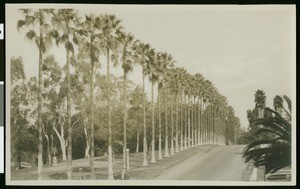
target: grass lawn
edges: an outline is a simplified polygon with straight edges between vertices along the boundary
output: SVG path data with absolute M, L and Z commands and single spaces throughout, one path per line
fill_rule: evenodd
M 181 151 L 169 157 L 165 157 L 161 160 L 157 160 L 156 163 L 150 163 L 151 157 L 151 152 L 149 153 L 148 158 L 148 166 L 144 167 L 142 166 L 143 158 L 143 152 L 136 153 L 132 153 L 129 155 L 130 163 L 130 168 L 128 171 L 128 175 L 127 179 L 134 180 L 149 180 L 153 179 L 161 174 L 168 169 L 177 164 L 191 157 L 196 154 L 201 153 L 206 153 L 213 149 L 219 147 L 216 145 L 201 145 Z M 43 170 L 43 180 L 67 180 L 67 166 L 66 162 L 60 162 L 56 168 L 51 165 L 44 165 Z M 81 159 L 73 160 L 72 163 L 73 168 L 72 171 L 72 176 L 74 180 L 78 180 L 83 179 L 87 180 L 90 179 L 89 159 Z M 37 180 L 37 167 L 31 167 L 33 168 L 17 170 L 11 169 L 11 180 Z M 107 180 L 107 170 L 108 164 L 107 157 L 102 156 L 100 157 L 95 157 L 94 161 L 95 167 L 95 176 L 96 180 Z M 116 154 L 113 162 L 114 174 L 115 179 L 121 179 L 122 167 L 122 154 Z M 80 175 L 79 171 L 81 167 L 82 172 Z M 158 157 L 158 151 L 156 151 L 156 157 Z M 164 151 L 162 154 L 164 155 Z

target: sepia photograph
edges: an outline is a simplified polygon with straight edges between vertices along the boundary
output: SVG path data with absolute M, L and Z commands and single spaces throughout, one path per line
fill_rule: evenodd
M 296 15 L 295 5 L 127 5 L 81 4 L 6 4 L 5 26 L 6 46 L 6 140 L 6 185 L 179 185 L 188 186 L 233 185 L 243 186 L 254 185 L 296 185 Z

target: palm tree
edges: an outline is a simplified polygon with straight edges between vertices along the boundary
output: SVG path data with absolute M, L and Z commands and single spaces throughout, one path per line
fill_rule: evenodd
M 204 80 L 203 91 L 203 109 L 202 107 L 203 113 L 203 123 L 204 127 L 203 132 L 203 140 L 205 144 L 207 144 L 209 143 L 208 132 L 209 127 L 208 124 L 208 106 L 209 92 L 210 88 L 209 90 L 209 84 L 208 80 Z
M 195 112 L 196 114 L 195 107 L 195 101 L 198 90 L 197 92 L 197 86 L 196 77 L 192 75 L 191 76 L 191 99 L 192 103 L 191 108 L 191 145 L 192 147 L 195 146 L 196 134 L 195 129 L 196 123 L 195 118 L 196 120 Z
M 170 70 L 170 74 L 168 79 L 170 92 L 170 98 L 171 114 L 171 155 L 175 154 L 174 153 L 174 103 L 172 103 L 178 99 L 175 98 L 174 100 L 174 95 L 172 94 L 176 93 L 176 83 L 174 75 L 176 74 L 175 71 L 174 67 L 173 69 Z
M 187 72 L 184 68 L 180 68 L 179 76 L 178 79 L 179 77 L 178 85 L 179 83 L 180 103 L 180 138 L 180 149 L 181 151 L 185 149 L 185 147 L 184 149 L 186 143 L 184 142 L 186 141 L 184 135 L 185 128 L 184 126 L 186 122 L 185 121 L 185 108 L 184 104 L 185 100 L 184 101 L 185 95 L 185 86 L 186 82 L 185 79 Z
M 256 130 L 255 135 L 258 136 L 263 133 L 271 133 L 275 137 L 267 139 L 263 138 L 259 138 L 245 147 L 243 154 L 243 158 L 244 156 L 246 162 L 253 160 L 255 166 L 265 166 L 266 173 L 273 173 L 282 168 L 291 165 L 291 123 L 289 119 L 284 118 L 277 112 L 269 108 L 264 108 L 265 111 L 271 113 L 272 116 L 264 118 L 258 118 L 254 120 L 252 126 L 259 125 L 263 126 Z M 291 102 L 289 98 L 285 96 L 285 98 L 289 108 L 288 109 L 287 114 L 291 117 Z
M 163 82 L 158 81 L 158 94 L 157 98 L 158 112 L 158 118 L 159 134 L 159 143 L 158 158 L 160 161 L 163 158 L 162 153 L 162 140 L 161 125 L 161 107 L 160 109 L 161 105 L 160 107 L 161 101 L 161 89 L 162 85 L 160 84 Z
M 283 100 L 283 98 L 281 96 L 277 95 L 276 95 L 273 100 L 273 102 L 274 110 L 280 114 L 282 114 Z
M 120 43 L 118 40 L 118 35 L 123 29 L 124 28 L 120 25 L 121 21 L 114 15 L 104 15 L 103 17 L 102 15 L 103 23 L 102 32 L 101 36 L 102 42 L 103 47 L 106 49 L 107 67 L 107 74 L 106 78 L 107 82 L 107 97 L 108 119 L 108 180 L 112 180 L 114 179 L 113 174 L 112 142 L 112 138 L 111 117 L 111 107 L 110 102 L 111 90 L 110 67 L 110 63 L 111 59 L 113 61 L 113 65 L 116 66 L 118 62 L 118 50 Z
M 156 53 L 154 49 L 150 49 L 150 51 L 148 51 L 148 58 L 146 62 L 146 65 L 147 69 L 145 69 L 145 74 L 149 76 L 149 79 L 151 83 L 151 107 L 152 133 L 152 140 L 151 159 L 151 163 L 155 163 L 156 162 L 155 153 L 155 131 L 154 112 L 154 84 L 158 81 L 158 77 L 156 65 Z
M 158 93 L 157 98 L 158 114 L 158 118 L 159 136 L 159 142 L 158 159 L 160 160 L 163 158 L 162 153 L 162 141 L 161 124 L 161 110 L 160 106 L 161 102 L 161 89 L 163 85 L 164 81 L 164 76 L 167 64 L 165 64 L 164 57 L 162 53 L 157 53 L 157 63 L 156 65 L 158 77 Z
M 218 95 L 217 91 L 214 91 L 212 98 L 212 140 L 213 144 L 216 144 L 216 138 L 217 134 L 216 131 L 217 133 L 216 125 L 215 123 L 217 118 L 216 115 L 216 110 L 219 103 L 217 95 Z
M 91 63 L 90 64 L 90 112 L 91 110 L 90 117 L 90 124 L 89 128 L 90 132 L 90 155 L 89 157 L 90 159 L 91 179 L 95 180 L 94 159 L 94 78 L 94 70 L 95 64 L 99 63 L 99 55 L 101 51 L 99 47 L 99 42 L 100 32 L 99 30 L 102 24 L 101 21 L 100 17 L 96 17 L 95 15 L 91 14 L 85 16 L 85 21 L 81 23 L 81 27 L 79 31 L 83 39 L 82 45 L 84 49 L 89 55 Z
M 171 107 L 171 138 L 170 136 L 171 140 L 171 153 L 169 154 L 174 155 L 174 104 L 173 106 L 174 102 L 173 104 L 174 100 L 174 97 L 171 91 L 171 96 L 170 101 L 171 105 L 170 103 Z
M 255 94 L 255 107 L 258 111 L 258 116 L 259 118 L 263 118 L 264 113 L 263 111 L 266 104 L 266 99 L 265 92 L 262 90 L 257 90 Z
M 167 81 L 167 79 L 166 75 L 168 71 L 169 67 L 172 67 L 174 62 L 167 59 L 172 57 L 170 55 L 169 58 L 167 53 L 157 53 L 156 60 L 157 58 L 157 65 L 156 63 L 158 82 L 158 95 L 157 99 L 158 109 L 158 116 L 159 134 L 159 144 L 158 159 L 162 159 L 163 158 L 162 153 L 162 142 L 161 123 L 161 112 L 160 108 L 161 100 L 161 89 L 164 89 Z
M 184 150 L 184 136 L 183 138 L 184 134 L 183 136 L 184 132 L 184 126 L 183 126 L 185 121 L 184 116 L 184 108 L 183 97 L 183 93 L 181 90 L 180 94 L 180 98 L 179 96 L 180 100 L 180 151 Z
M 215 104 L 215 112 L 214 110 L 215 118 L 214 122 L 215 124 L 215 143 L 218 144 L 219 144 L 219 139 L 221 134 L 220 132 L 221 130 L 220 125 L 219 123 L 221 118 L 220 115 L 220 111 L 222 104 L 222 97 L 220 93 L 219 94 L 218 92 L 217 97 Z
M 168 139 L 168 109 L 167 104 L 168 106 L 167 101 L 168 103 L 167 98 L 167 88 L 165 85 L 163 90 L 164 92 L 164 99 L 165 115 L 165 155 L 163 156 L 168 157 L 169 157 Z
M 195 75 L 197 83 L 198 84 L 196 88 L 197 92 L 196 90 L 196 94 L 198 97 L 198 104 L 197 106 L 199 110 L 198 111 L 198 144 L 199 146 L 202 142 L 202 137 L 203 139 L 202 132 L 202 128 L 201 130 L 202 124 L 202 116 L 201 118 L 202 112 L 202 105 L 201 101 L 203 97 L 203 84 L 204 80 L 203 76 L 199 73 L 196 73 Z
M 187 76 L 187 91 L 186 89 L 188 100 L 188 104 L 187 102 L 188 109 L 187 114 L 188 112 L 187 117 L 188 128 L 187 135 L 187 146 L 188 148 L 192 147 L 192 138 L 191 134 L 192 136 L 191 130 L 192 132 L 191 124 L 194 122 L 190 121 L 193 119 L 191 108 L 192 94 L 193 87 L 192 82 L 192 77 L 189 73 Z
M 181 86 L 179 80 L 178 82 L 178 78 L 181 78 L 182 72 L 182 68 L 179 68 L 177 67 L 173 69 L 173 74 L 172 81 L 174 88 L 173 87 L 175 94 L 175 127 L 176 127 L 175 132 L 175 152 L 179 152 L 179 135 L 178 122 L 179 122 L 178 118 L 180 114 L 179 113 L 178 107 L 179 105 L 179 94 Z
M 220 104 L 222 104 L 220 112 L 221 116 L 220 114 L 221 118 L 221 124 L 220 122 L 221 126 L 220 125 L 221 129 L 221 136 L 220 138 L 221 144 L 225 144 L 226 140 L 225 142 L 225 129 L 226 125 L 225 127 L 226 115 L 226 107 L 228 106 L 227 99 L 225 96 L 222 96 L 221 99 L 222 103 Z
M 77 28 L 78 24 L 78 20 L 77 13 L 72 9 L 59 9 L 54 18 L 53 16 L 52 23 L 55 28 L 56 28 L 54 36 L 56 39 L 56 43 L 57 45 L 62 44 L 64 44 L 66 51 L 66 67 L 67 89 L 67 131 L 68 135 L 67 142 L 68 143 L 67 148 L 67 170 L 68 180 L 72 179 L 72 136 L 71 113 L 71 104 L 70 87 L 71 83 L 70 78 L 70 58 L 71 58 L 70 54 L 71 52 L 74 56 L 74 44 L 78 44 L 78 39 L 79 41 L 77 34 L 78 30 Z M 69 39 L 73 36 L 73 42 Z M 61 31 L 61 35 L 59 34 Z
M 185 122 L 184 127 L 184 149 L 187 149 L 188 145 L 188 134 L 189 120 L 188 115 L 189 117 L 189 110 L 188 105 L 189 107 L 189 101 L 187 101 L 188 94 L 190 89 L 189 88 L 189 74 L 186 72 L 182 78 L 183 80 L 183 85 L 184 87 L 183 91 L 184 101 L 185 106 L 184 107 L 184 118 Z
M 208 102 L 207 109 L 207 135 L 208 143 L 211 144 L 212 142 L 212 114 L 211 116 L 212 110 L 211 112 L 212 108 L 212 97 L 213 89 L 213 85 L 210 80 L 206 80 L 207 99 L 207 104 Z
M 143 166 L 148 166 L 147 154 L 147 150 L 146 129 L 146 108 L 145 89 L 145 75 L 147 67 L 146 66 L 147 57 L 146 55 L 150 48 L 150 45 L 139 42 L 139 43 L 134 46 L 135 56 L 134 55 L 135 60 L 139 62 L 142 68 L 142 79 L 143 97 Z
M 166 83 L 164 86 L 164 92 L 165 110 L 165 157 L 169 157 L 168 139 L 168 117 L 167 96 L 166 94 L 168 93 L 168 86 L 167 86 L 170 82 L 169 83 L 171 72 L 171 70 L 174 65 L 173 66 L 174 62 L 172 55 L 167 53 L 163 53 L 163 58 L 167 68 L 166 67 L 166 71 L 164 75 L 164 79 Z
M 35 43 L 38 48 L 39 52 L 38 87 L 38 119 L 37 123 L 38 131 L 38 180 L 42 180 L 43 158 L 43 150 L 42 115 L 42 92 L 43 88 L 42 84 L 43 80 L 42 76 L 43 56 L 52 43 L 50 32 L 50 26 L 47 22 L 47 16 L 54 14 L 53 9 L 41 9 L 34 11 L 31 9 L 20 9 L 26 19 L 22 20 L 18 20 L 17 27 L 18 31 L 23 27 L 27 27 L 30 29 L 26 33 L 26 38 L 35 42 Z
M 122 58 L 123 80 L 123 93 L 124 97 L 123 104 L 123 112 L 124 110 L 123 117 L 123 172 L 122 176 L 124 180 L 125 179 L 127 174 L 127 157 L 126 153 L 127 147 L 126 127 L 127 121 L 127 110 L 126 106 L 127 102 L 127 92 L 126 88 L 127 82 L 127 74 L 131 71 L 133 70 L 133 63 L 134 65 L 133 56 L 134 52 L 133 51 L 133 47 L 137 41 L 135 41 L 133 35 L 131 34 L 126 34 L 120 31 L 119 36 L 119 41 L 121 42 L 122 50 Z

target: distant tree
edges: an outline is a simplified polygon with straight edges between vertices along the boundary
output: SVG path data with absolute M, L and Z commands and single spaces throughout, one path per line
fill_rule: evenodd
M 44 62 L 42 71 L 43 71 L 44 80 L 43 83 L 43 133 L 45 137 L 47 144 L 47 153 L 48 163 L 51 164 L 51 160 L 52 156 L 51 155 L 53 148 L 53 134 L 54 132 L 52 128 L 52 123 L 54 123 L 56 118 L 55 109 L 53 109 L 55 101 L 57 96 L 57 92 L 56 91 L 59 86 L 59 82 L 61 81 L 62 73 L 62 68 L 60 68 L 53 55 L 49 56 L 48 56 L 42 61 Z
M 263 112 L 264 108 L 266 104 L 266 99 L 265 92 L 262 90 L 257 90 L 255 94 L 255 100 L 254 100 L 256 104 L 255 103 L 255 108 L 256 108 L 258 112 L 258 116 L 259 118 L 263 118 L 264 113 Z
M 37 110 L 35 107 L 36 103 L 32 107 L 32 103 L 36 101 L 37 93 L 37 82 L 36 78 L 30 78 L 30 82 L 26 83 L 26 79 L 24 71 L 23 59 L 20 57 L 17 58 L 13 57 L 10 62 L 11 79 L 10 84 L 10 109 L 11 107 L 10 117 L 11 129 L 10 127 L 11 137 L 11 150 L 12 160 L 17 163 L 16 168 L 21 168 L 19 164 L 23 161 L 31 162 L 33 165 L 36 161 L 31 161 L 28 154 L 35 154 L 37 147 L 36 135 L 37 133 L 36 128 L 37 130 L 35 118 L 37 114 Z M 31 101 L 33 97 L 36 100 Z M 32 109 L 27 106 L 31 105 Z M 34 159 L 37 156 L 33 156 Z
M 132 120 L 132 123 L 136 123 L 133 125 L 135 126 L 136 134 L 136 148 L 135 152 L 139 152 L 140 136 L 140 131 L 141 127 L 143 124 L 143 92 L 141 87 L 140 86 L 136 86 L 132 92 L 129 99 L 129 102 L 131 106 L 129 109 L 129 120 Z

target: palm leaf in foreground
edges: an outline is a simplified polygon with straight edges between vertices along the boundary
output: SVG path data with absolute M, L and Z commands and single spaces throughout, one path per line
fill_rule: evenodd
M 254 120 L 251 126 L 260 126 L 256 131 L 256 137 L 263 133 L 272 133 L 268 139 L 263 139 L 259 138 L 255 141 L 251 143 L 246 146 L 243 152 L 243 156 L 246 162 L 253 160 L 255 166 L 265 166 L 266 173 L 273 173 L 282 168 L 291 165 L 291 124 L 289 120 L 285 120 L 282 116 L 275 111 L 269 108 L 266 108 L 263 110 L 273 115 L 267 118 L 261 118 Z M 286 100 L 288 104 L 292 102 Z

